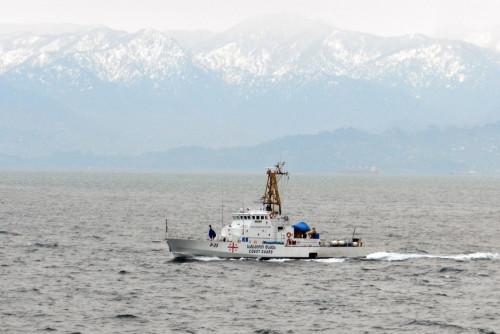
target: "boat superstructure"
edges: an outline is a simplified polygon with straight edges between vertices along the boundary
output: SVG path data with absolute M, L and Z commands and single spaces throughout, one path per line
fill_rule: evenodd
M 230 223 L 222 227 L 219 235 L 215 238 L 210 238 L 203 240 L 188 239 L 175 237 L 168 234 L 166 240 L 171 252 L 177 257 L 186 256 L 213 256 L 227 258 L 257 257 L 262 258 L 321 258 L 344 257 L 362 257 L 370 253 L 370 249 L 364 246 L 360 238 L 354 238 L 347 240 L 341 240 L 329 238 L 322 238 L 315 230 L 311 230 L 305 222 L 298 222 L 292 225 L 288 217 L 282 214 L 282 206 L 278 184 L 281 178 L 289 174 L 283 170 L 284 162 L 276 164 L 273 168 L 267 168 L 267 182 L 265 192 L 261 199 L 259 207 L 253 208 L 242 208 L 237 212 L 233 212 Z

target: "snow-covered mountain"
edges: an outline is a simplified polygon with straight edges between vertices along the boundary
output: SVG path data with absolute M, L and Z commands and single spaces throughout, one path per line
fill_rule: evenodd
M 85 80 L 81 76 L 90 75 L 103 82 L 130 85 L 142 80 L 161 81 L 166 80 L 170 77 L 181 75 L 189 59 L 185 51 L 170 37 L 159 32 L 146 30 L 133 34 L 103 28 L 85 34 L 35 35 L 28 33 L 19 33 L 3 36 L 1 43 L 0 74 L 6 77 L 20 75 L 32 80 L 40 80 L 46 76 L 56 76 L 50 79 L 54 81 L 66 80 L 72 85 L 78 86 L 82 89 L 92 89 L 84 84 Z M 47 86 L 52 82 L 46 81 Z
M 182 145 L 229 146 L 257 143 L 287 134 L 310 133 L 352 126 L 365 130 L 378 131 L 394 127 L 416 130 L 432 125 L 476 125 L 500 120 L 500 52 L 452 39 L 434 39 L 420 35 L 386 38 L 342 30 L 321 22 L 305 20 L 292 16 L 273 16 L 250 20 L 221 33 L 195 32 L 162 32 L 147 30 L 130 33 L 99 27 L 94 30 L 59 34 L 40 34 L 17 32 L 0 35 L 0 129 L 0 153 L 23 155 L 43 154 L 55 151 L 77 149 L 109 154 L 122 154 L 164 149 Z

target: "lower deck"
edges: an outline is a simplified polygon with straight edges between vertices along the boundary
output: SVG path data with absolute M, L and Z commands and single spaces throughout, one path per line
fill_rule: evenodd
M 282 244 L 256 244 L 244 242 L 210 241 L 212 240 L 194 240 L 167 238 L 166 241 L 172 254 L 177 257 L 203 256 L 225 258 L 279 258 L 306 259 L 348 257 L 363 257 L 372 252 L 368 247 L 354 246 L 335 247 L 326 245 L 308 246 L 302 246 Z

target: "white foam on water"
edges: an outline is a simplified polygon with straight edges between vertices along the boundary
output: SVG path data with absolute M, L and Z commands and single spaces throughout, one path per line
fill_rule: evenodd
M 498 253 L 484 253 L 478 252 L 480 253 L 463 254 L 452 256 L 444 256 L 440 258 L 452 259 L 461 261 L 480 260 L 487 259 L 492 260 L 496 260 L 500 259 L 500 254 Z
M 326 259 L 316 259 L 310 260 L 315 262 L 330 263 L 341 263 L 345 261 L 347 259 L 343 258 L 330 258 Z
M 201 261 L 207 261 L 205 262 L 212 261 L 219 261 L 224 260 L 223 258 L 215 257 L 198 256 L 194 256 L 193 259 Z
M 367 259 L 375 260 L 396 261 L 404 261 L 409 259 L 434 257 L 435 256 L 424 254 L 408 254 L 400 253 L 380 252 L 376 252 L 378 253 L 373 253 L 366 256 Z
M 277 258 L 273 259 L 265 260 L 268 262 L 285 262 L 294 261 L 293 259 L 281 258 Z
M 367 255 L 367 259 L 373 260 L 392 261 L 403 261 L 411 259 L 429 258 L 433 258 L 448 259 L 460 261 L 482 260 L 484 259 L 495 260 L 500 259 L 500 254 L 496 253 L 473 253 L 469 254 L 449 255 L 440 255 L 418 254 L 391 253 L 389 252 L 378 252 Z

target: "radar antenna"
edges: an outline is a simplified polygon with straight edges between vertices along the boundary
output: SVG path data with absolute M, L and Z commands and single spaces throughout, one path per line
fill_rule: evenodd
M 288 172 L 284 172 L 282 168 L 285 164 L 285 162 L 279 162 L 274 166 L 274 170 L 268 167 L 267 173 L 268 177 L 264 196 L 262 198 L 262 203 L 267 211 L 271 211 L 275 214 L 281 215 L 282 212 L 281 207 L 281 203 L 279 191 L 278 187 L 278 183 L 283 175 L 288 175 Z M 278 207 L 278 211 L 276 211 L 276 206 Z

